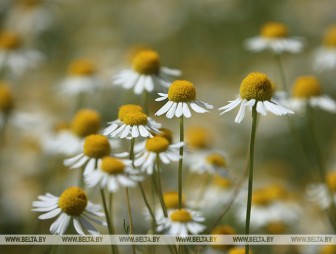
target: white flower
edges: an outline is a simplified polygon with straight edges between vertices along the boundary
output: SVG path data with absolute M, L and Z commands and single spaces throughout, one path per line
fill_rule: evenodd
M 228 174 L 228 167 L 226 157 L 223 153 L 214 151 L 214 152 L 209 151 L 202 153 L 198 152 L 196 157 L 191 154 L 191 158 L 189 159 L 190 163 L 190 171 L 196 173 L 201 174 L 205 173 L 214 174 L 216 173 L 225 176 L 229 175 Z
M 89 221 L 106 226 L 106 224 L 103 220 L 96 218 L 104 216 L 99 205 L 92 204 L 88 199 L 86 193 L 81 189 L 77 187 L 71 187 L 64 191 L 60 197 L 57 197 L 49 193 L 45 195 L 39 196 L 39 200 L 32 203 L 34 208 L 31 210 L 38 212 L 45 212 L 37 218 L 43 220 L 58 217 L 52 224 L 49 231 L 53 234 L 63 235 L 66 231 L 71 221 L 75 229 L 78 234 L 85 235 L 85 231 L 93 235 L 100 234 Z
M 139 175 L 139 171 L 134 169 L 132 166 L 132 161 L 128 160 L 122 160 L 112 157 L 107 156 L 102 159 L 98 164 L 98 168 L 94 171 L 86 175 L 85 176 L 85 181 L 89 188 L 90 187 L 100 186 L 101 189 L 106 187 L 109 192 L 117 192 L 120 187 L 135 187 L 138 181 L 143 180 L 143 177 Z
M 174 117 L 179 117 L 183 116 L 187 118 L 191 117 L 191 112 L 189 106 L 193 110 L 198 113 L 203 113 L 210 112 L 206 109 L 213 109 L 213 106 L 207 103 L 196 100 L 196 91 L 194 86 L 191 82 L 184 80 L 175 80 L 171 85 L 169 89 L 168 94 L 163 93 L 159 93 L 160 97 L 155 100 L 158 101 L 162 101 L 168 99 L 168 102 L 157 111 L 155 115 L 159 116 L 166 113 L 166 117 L 170 119 Z
M 276 54 L 280 54 L 285 52 L 294 53 L 298 53 L 302 51 L 304 47 L 304 43 L 302 39 L 298 37 L 288 37 L 288 30 L 286 26 L 280 23 L 276 22 L 269 22 L 264 25 L 261 30 L 261 35 L 248 39 L 245 43 L 246 48 L 251 51 L 258 52 L 266 50 L 270 50 Z
M 120 72 L 120 73 L 113 77 L 113 83 L 121 86 L 126 89 L 134 88 L 134 93 L 141 94 L 145 91 L 150 92 L 154 91 L 155 88 L 160 91 L 163 88 L 168 88 L 170 83 L 169 82 L 176 77 L 180 76 L 181 72 L 178 70 L 171 69 L 164 67 L 160 67 L 159 56 L 156 51 L 151 50 L 147 49 L 139 52 L 134 56 L 132 64 L 133 69 L 127 69 Z
M 174 161 L 178 161 L 180 159 L 179 152 L 180 147 L 183 147 L 183 141 L 175 144 L 170 144 L 166 138 L 159 136 L 155 136 L 148 139 L 144 142 L 138 144 L 135 149 L 135 154 L 134 165 L 137 167 L 141 167 L 141 171 L 145 172 L 147 174 L 151 175 L 153 172 L 154 165 L 156 165 L 156 160 L 158 156 L 161 163 L 168 164 Z
M 198 212 L 191 210 L 183 209 L 174 210 L 169 212 L 168 217 L 158 221 L 157 232 L 163 232 L 167 234 L 172 235 L 186 236 L 189 234 L 198 234 L 205 230 L 207 227 L 200 223 L 206 220 Z
M 265 116 L 268 110 L 269 111 L 276 115 L 282 115 L 293 114 L 294 112 L 282 106 L 271 100 L 273 89 L 270 81 L 266 75 L 258 72 L 251 73 L 242 81 L 240 89 L 240 97 L 232 101 L 227 105 L 218 109 L 222 110 L 221 115 L 235 108 L 240 104 L 240 108 L 235 120 L 236 123 L 240 123 L 243 119 L 245 115 L 247 108 L 251 109 L 255 106 L 257 112 Z

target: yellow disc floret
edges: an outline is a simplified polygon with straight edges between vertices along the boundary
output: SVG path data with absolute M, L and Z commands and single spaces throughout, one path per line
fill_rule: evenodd
M 229 254 L 245 254 L 245 248 L 243 247 L 234 247 L 230 249 L 228 253 Z M 252 254 L 252 252 L 249 248 L 249 254 Z
M 260 32 L 261 36 L 267 38 L 284 38 L 288 36 L 288 29 L 284 24 L 277 22 L 269 22 L 265 24 L 264 24 L 261 29 Z
M 336 192 L 336 170 L 329 172 L 326 177 L 326 182 L 331 191 Z
M 211 231 L 212 236 L 213 235 L 231 235 L 236 234 L 236 232 L 231 226 L 221 225 L 216 227 Z M 220 249 L 227 249 L 232 248 L 232 245 L 212 245 L 213 248 Z
M 98 132 L 101 126 L 101 117 L 99 113 L 93 110 L 87 109 L 83 109 L 78 112 L 73 119 L 71 123 L 71 129 L 73 133 L 80 137 L 85 137 L 89 135 L 94 134 Z
M 123 120 L 123 122 L 127 125 L 133 126 L 136 125 L 146 125 L 147 123 L 147 115 L 145 113 L 137 111 L 132 111 L 134 112 L 130 112 L 124 115 Z
M 195 149 L 205 149 L 210 147 L 212 140 L 211 134 L 210 133 L 208 129 L 201 127 L 191 127 L 193 128 L 189 128 L 186 133 L 186 140 L 189 146 L 190 146 Z
M 187 210 L 183 209 L 180 209 L 175 211 L 170 214 L 170 219 L 175 222 L 179 222 L 184 223 L 188 222 L 192 220 L 192 215 Z
M 0 110 L 3 112 L 7 113 L 12 110 L 12 109 L 14 105 L 14 101 L 10 87 L 5 83 L 0 83 Z
M 61 194 L 61 195 L 59 199 L 58 204 L 62 211 L 68 215 L 73 216 L 80 216 L 87 206 L 88 200 L 86 193 L 80 188 L 78 187 L 71 187 L 67 189 Z
M 308 98 L 321 95 L 322 91 L 321 86 L 319 81 L 316 77 L 312 76 L 302 76 L 298 78 L 297 78 L 295 82 L 293 87 L 292 92 L 293 97 L 302 98 Z
M 277 184 L 273 184 L 264 188 L 265 190 L 265 192 L 270 200 L 275 200 L 284 199 L 288 197 L 288 194 L 286 190 L 281 186 Z
M 214 175 L 213 179 L 213 183 L 218 186 L 222 188 L 227 188 L 231 187 L 232 183 L 229 179 L 222 176 L 218 174 Z
M 263 206 L 268 205 L 270 204 L 272 200 L 271 201 L 270 197 L 265 190 L 266 189 L 256 189 L 252 194 L 252 202 L 254 205 L 258 205 Z
M 168 149 L 169 145 L 169 143 L 167 139 L 163 137 L 159 136 L 155 136 L 152 138 L 150 138 L 146 140 L 146 150 L 151 152 L 158 153 L 164 152 Z
M 92 62 L 86 59 L 81 59 L 74 61 L 69 65 L 69 70 L 68 68 L 69 74 L 76 76 L 86 76 L 91 75 L 95 73 L 95 68 Z
M 266 229 L 269 234 L 284 234 L 286 231 L 286 226 L 283 222 L 279 221 L 273 221 L 275 222 L 271 222 L 267 224 Z
M 55 124 L 53 127 L 53 131 L 54 133 L 58 133 L 65 130 L 69 130 L 70 128 L 70 126 L 68 122 L 64 121 L 60 121 L 56 123 Z
M 159 73 L 160 63 L 160 61 L 159 56 L 157 52 L 149 49 L 145 49 L 140 51 L 136 53 L 132 61 L 132 66 L 135 71 L 141 74 L 148 75 L 154 75 Z
M 168 92 L 168 98 L 170 101 L 179 102 L 187 102 L 194 101 L 196 98 L 196 91 L 194 86 L 190 81 L 184 80 L 175 80 L 171 85 Z
M 212 153 L 214 154 L 211 154 L 206 157 L 206 161 L 213 166 L 218 167 L 226 167 L 227 165 L 226 161 L 223 155 L 216 153 Z
M 89 157 L 92 158 L 102 158 L 109 155 L 111 150 L 110 144 L 108 140 L 105 136 L 98 134 L 92 134 L 94 135 L 90 135 L 85 138 L 84 147 L 84 154 Z
M 20 47 L 22 41 L 20 36 L 16 33 L 11 31 L 5 31 L 0 34 L 0 48 L 7 50 L 12 50 L 16 49 Z
M 35 7 L 40 5 L 42 1 L 43 0 L 20 0 L 19 3 L 20 5 L 21 3 L 21 6 L 29 8 Z
M 119 107 L 118 116 L 119 120 L 123 121 L 125 115 L 129 113 L 130 112 L 143 112 L 143 110 L 141 106 L 132 104 L 125 104 L 127 105 L 123 105 Z
M 166 192 L 163 194 L 163 198 L 166 208 L 169 209 L 177 209 L 178 207 L 178 193 L 176 192 Z M 182 198 L 182 206 L 184 205 L 185 201 L 184 195 Z
M 336 46 L 336 25 L 335 25 L 331 27 L 327 30 L 327 31 L 325 35 L 323 43 L 325 47 L 335 48 Z
M 263 101 L 270 100 L 272 96 L 273 93 L 272 84 L 268 77 L 264 74 L 259 72 L 253 72 L 246 76 L 241 83 L 240 90 L 240 94 L 241 98 L 248 100 L 254 99 L 258 101 Z
M 101 169 L 105 172 L 109 174 L 114 175 L 123 173 L 125 168 L 125 164 L 120 160 L 119 159 L 108 156 L 107 156 L 103 158 L 101 164 Z
M 160 133 L 156 133 L 153 135 L 158 136 L 159 136 L 164 138 L 168 140 L 169 144 L 173 143 L 172 142 L 173 137 L 172 134 L 171 130 L 164 128 L 159 128 Z

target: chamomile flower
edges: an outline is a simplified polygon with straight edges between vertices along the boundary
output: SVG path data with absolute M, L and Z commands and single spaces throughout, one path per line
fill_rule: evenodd
M 168 218 L 163 219 L 162 221 L 158 221 L 158 225 L 157 230 L 159 232 L 163 232 L 170 235 L 174 235 L 185 236 L 189 234 L 198 234 L 205 230 L 207 227 L 200 223 L 206 220 L 197 212 L 192 210 L 186 209 L 179 209 L 171 211 L 168 215 Z
M 322 46 L 317 49 L 314 55 L 314 59 L 313 66 L 315 69 L 320 71 L 327 70 L 335 69 L 336 67 L 336 25 L 332 25 L 327 31 L 324 37 L 323 44 Z
M 38 66 L 42 59 L 42 55 L 37 51 L 24 49 L 22 46 L 22 38 L 17 33 L 10 31 L 5 31 L 0 34 L 0 69 L 5 68 L 9 70 L 13 74 L 16 76 L 19 76 L 29 69 L 34 68 Z
M 149 49 L 145 49 L 137 52 L 134 56 L 132 60 L 132 69 L 127 69 L 122 71 L 113 77 L 113 83 L 121 86 L 125 89 L 133 89 L 135 94 L 142 94 L 144 91 L 151 92 L 155 89 L 159 91 L 164 88 L 168 88 L 170 84 L 169 82 L 182 74 L 179 70 L 170 69 L 165 67 L 160 67 L 160 59 L 159 55 L 156 51 Z
M 174 116 L 178 118 L 182 116 L 187 118 L 191 117 L 191 112 L 189 106 L 193 110 L 198 113 L 203 113 L 210 112 L 206 109 L 211 109 L 214 107 L 207 103 L 196 100 L 196 90 L 193 84 L 186 80 L 175 80 L 171 85 L 168 90 L 168 94 L 160 93 L 158 94 L 162 97 L 157 98 L 156 101 L 162 101 L 168 99 L 168 102 L 155 113 L 155 115 L 159 116 L 166 113 L 166 117 L 170 119 L 174 117 Z
M 141 170 L 147 174 L 152 175 L 154 166 L 156 163 L 156 159 L 158 155 L 160 162 L 168 164 L 174 161 L 178 161 L 180 157 L 179 152 L 180 147 L 183 147 L 183 141 L 175 144 L 170 144 L 168 140 L 161 136 L 154 136 L 154 137 L 147 139 L 146 142 L 140 143 L 137 147 L 137 151 L 141 151 L 135 154 L 134 165 L 141 168 Z
M 93 172 L 96 167 L 96 162 L 98 165 L 103 158 L 110 155 L 111 149 L 110 143 L 108 139 L 104 136 L 99 134 L 93 134 L 86 137 L 84 143 L 83 148 L 83 152 L 71 158 L 64 160 L 64 165 L 70 167 L 70 169 L 73 169 L 81 167 L 85 165 L 84 175 Z
M 85 235 L 86 230 L 90 234 L 95 235 L 99 233 L 91 223 L 92 222 L 97 224 L 106 226 L 105 222 L 98 217 L 104 217 L 104 213 L 102 213 L 100 205 L 95 205 L 89 201 L 86 193 L 80 187 L 70 187 L 63 192 L 60 197 L 55 196 L 49 193 L 39 196 L 39 200 L 32 203 L 33 209 L 31 210 L 38 212 L 45 212 L 37 218 L 43 220 L 58 217 L 49 229 L 52 234 L 62 235 L 65 233 L 71 222 L 78 234 Z
M 102 189 L 106 187 L 109 192 L 116 192 L 122 187 L 135 187 L 137 182 L 143 180 L 143 177 L 139 175 L 139 171 L 134 169 L 132 166 L 132 161 L 128 160 L 122 160 L 110 156 L 106 156 L 99 162 L 96 170 L 86 175 L 85 176 L 85 181 L 89 188 L 90 187 L 100 186 Z
M 265 116 L 268 110 L 269 111 L 276 115 L 282 115 L 293 114 L 294 112 L 278 104 L 272 100 L 273 91 L 272 83 L 266 75 L 262 73 L 258 72 L 253 72 L 246 76 L 241 83 L 240 90 L 240 97 L 232 101 L 227 105 L 218 109 L 222 110 L 221 115 L 235 108 L 240 104 L 240 108 L 235 120 L 236 123 L 240 123 L 243 119 L 245 115 L 246 108 L 253 109 L 251 108 L 256 107 L 257 112 Z
M 324 110 L 328 111 L 332 113 L 336 113 L 336 101 L 326 95 L 323 95 L 321 85 L 319 81 L 316 77 L 312 76 L 302 76 L 297 78 L 294 84 L 292 91 L 292 98 L 291 98 L 284 102 L 291 108 L 296 111 L 303 112 L 307 105 L 313 107 L 318 107 Z
M 96 68 L 92 62 L 86 59 L 79 59 L 74 61 L 69 65 L 68 72 L 69 74 L 67 78 L 61 83 L 59 88 L 60 92 L 66 94 L 71 95 L 75 95 L 83 93 L 91 93 L 104 86 L 97 76 L 97 72 Z
M 118 119 L 109 123 L 110 125 L 104 130 L 103 134 L 113 137 L 127 138 L 127 139 L 140 137 L 152 137 L 151 132 L 158 133 L 161 125 L 153 120 L 145 114 L 140 106 L 131 104 L 127 104 L 122 106 L 119 108 Z
M 216 173 L 224 176 L 228 175 L 228 165 L 227 160 L 224 154 L 220 152 L 208 152 L 203 155 L 205 156 L 200 157 L 196 160 L 194 162 L 190 167 L 191 172 L 198 173 L 196 174 L 201 174 L 205 173 L 214 174 Z
M 249 39 L 245 42 L 245 47 L 249 50 L 254 52 L 258 52 L 266 50 L 269 50 L 276 54 L 281 54 L 285 52 L 294 53 L 298 53 L 302 51 L 304 47 L 304 43 L 302 39 L 297 37 L 290 37 L 289 32 L 287 26 L 281 23 L 277 22 L 268 22 L 262 26 L 259 36 L 253 37 Z
M 211 235 L 232 235 L 236 234 L 236 230 L 230 226 L 226 225 L 218 225 L 220 226 L 216 226 L 211 232 Z M 220 245 L 215 244 L 211 245 L 211 247 L 219 251 L 227 250 L 233 247 L 232 245 Z

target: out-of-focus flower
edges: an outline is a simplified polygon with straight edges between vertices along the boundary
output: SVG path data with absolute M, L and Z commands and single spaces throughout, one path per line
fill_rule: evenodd
M 249 39 L 245 42 L 245 47 L 249 50 L 256 52 L 264 51 L 265 50 L 269 50 L 276 54 L 280 54 L 285 52 L 294 53 L 298 53 L 302 51 L 304 47 L 304 43 L 302 39 L 297 37 L 290 37 L 287 26 L 281 23 L 277 22 L 268 22 L 262 26 L 259 36 L 253 37 Z
M 214 174 L 216 173 L 224 176 L 228 175 L 228 166 L 227 161 L 225 155 L 220 152 L 210 152 L 210 151 L 206 153 L 201 157 L 194 161 L 190 166 L 190 171 L 196 173 L 201 174 L 205 173 Z
M 85 235 L 85 231 L 93 235 L 100 234 L 89 221 L 106 226 L 105 222 L 98 217 L 104 217 L 104 213 L 101 212 L 101 207 L 90 202 L 85 192 L 81 189 L 77 187 L 70 187 L 63 192 L 60 197 L 55 196 L 49 193 L 38 197 L 40 200 L 32 202 L 33 211 L 45 213 L 37 217 L 42 220 L 54 218 L 54 217 L 59 216 L 50 228 L 50 232 L 53 234 L 63 235 L 66 231 L 71 221 L 75 229 L 78 234 Z
M 323 45 L 319 47 L 316 51 L 314 55 L 314 59 L 313 66 L 315 69 L 320 71 L 327 70 L 331 70 L 336 68 L 336 25 L 332 25 L 327 31 L 324 37 L 323 44 Z
M 43 58 L 41 53 L 37 51 L 24 49 L 22 46 L 22 39 L 20 35 L 12 31 L 3 31 L 0 35 L 0 69 L 5 68 L 9 71 L 16 76 L 20 76 L 22 74 L 27 70 L 32 68 L 36 68 Z
M 272 102 L 272 98 L 273 92 L 272 83 L 266 75 L 262 73 L 258 72 L 253 72 L 243 79 L 240 88 L 240 97 L 231 102 L 227 105 L 218 109 L 222 110 L 221 115 L 235 108 L 240 104 L 240 108 L 235 120 L 236 123 L 240 123 L 243 119 L 245 115 L 246 108 L 253 109 L 251 108 L 256 107 L 257 112 L 265 116 L 268 110 L 269 111 L 276 115 L 282 115 L 293 114 L 294 112 L 288 109 L 287 109 L 273 101 Z
M 8 84 L 4 82 L 0 82 L 0 112 L 5 115 L 9 115 L 12 110 L 14 106 L 14 100 L 12 92 Z
M 96 68 L 92 62 L 86 59 L 79 59 L 72 62 L 69 66 L 68 71 L 69 75 L 65 79 L 60 85 L 59 89 L 61 93 L 69 95 L 77 95 L 83 93 L 91 93 L 103 87 L 103 83 L 98 77 Z
M 159 133 L 159 129 L 161 125 L 153 120 L 144 113 L 142 107 L 135 105 L 131 104 L 127 104 L 122 106 L 119 108 L 118 119 L 108 123 L 110 124 L 104 131 L 104 135 L 108 135 L 112 137 L 126 138 L 128 139 L 140 137 L 151 137 L 154 135 L 150 132 Z
M 159 93 L 160 97 L 155 100 L 158 101 L 162 101 L 168 99 L 168 102 L 158 110 L 155 114 L 159 116 L 166 113 L 166 117 L 170 119 L 174 117 L 174 116 L 178 118 L 182 116 L 187 118 L 191 117 L 191 113 L 189 107 L 193 110 L 198 113 L 205 113 L 209 111 L 206 109 L 213 109 L 213 106 L 207 103 L 196 100 L 196 90 L 193 84 L 186 80 L 175 80 L 171 85 L 168 90 L 168 94 L 163 93 Z
M 91 187 L 99 186 L 102 189 L 106 187 L 109 192 L 117 192 L 120 187 L 135 187 L 137 182 L 144 179 L 139 175 L 139 171 L 134 169 L 132 166 L 132 161 L 128 160 L 121 160 L 113 157 L 107 156 L 100 161 L 96 170 L 86 175 L 85 176 L 85 181 L 88 186 Z
M 228 252 L 228 254 L 246 254 L 245 252 L 245 248 L 241 246 L 239 246 L 231 248 Z M 253 253 L 249 248 L 249 254 L 253 254 Z
M 194 234 L 198 234 L 205 230 L 206 226 L 200 223 L 205 219 L 198 212 L 190 210 L 184 209 L 179 209 L 171 211 L 168 215 L 168 218 L 164 218 L 162 221 L 158 221 L 158 225 L 157 228 L 158 232 L 163 232 L 170 235 L 174 235 L 185 236 L 189 234 L 189 233 Z
M 336 103 L 333 99 L 326 95 L 323 95 L 321 85 L 319 81 L 316 77 L 312 76 L 302 76 L 297 78 L 294 84 L 292 91 L 292 98 L 283 101 L 284 104 L 296 111 L 301 112 L 305 110 L 307 105 L 314 107 L 318 107 L 329 112 L 336 113 Z
M 212 235 L 232 235 L 236 234 L 236 230 L 232 227 L 227 225 L 218 225 L 220 226 L 216 226 L 211 232 Z M 215 249 L 220 251 L 224 251 L 229 249 L 233 247 L 232 245 L 220 245 L 214 244 L 210 246 Z
M 160 91 L 169 87 L 171 80 L 176 78 L 182 73 L 178 70 L 170 69 L 166 67 L 161 67 L 159 54 L 155 51 L 150 49 L 144 49 L 137 52 L 134 56 L 132 60 L 132 69 L 127 69 L 122 71 L 113 77 L 113 83 L 121 86 L 125 89 L 129 89 L 133 88 L 135 94 L 142 94 L 144 91 L 151 92 L 155 90 Z

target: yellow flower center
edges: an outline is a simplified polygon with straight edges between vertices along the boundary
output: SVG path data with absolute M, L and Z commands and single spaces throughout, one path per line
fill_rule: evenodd
M 272 200 L 271 200 L 269 196 L 264 189 L 257 189 L 259 190 L 255 190 L 252 195 L 252 203 L 256 205 L 265 206 L 270 204 Z
M 40 0 L 20 0 L 19 4 L 20 3 L 23 7 L 35 7 L 41 4 L 42 1 Z
M 205 128 L 201 127 L 192 127 L 194 128 L 189 128 L 187 132 L 186 133 L 186 140 L 189 146 L 196 149 L 204 149 L 209 148 L 212 140 L 210 132 Z
M 166 206 L 167 209 L 177 209 L 178 207 L 178 193 L 176 192 L 165 192 L 163 195 L 164 202 Z M 184 195 L 182 198 L 182 206 L 184 206 L 185 200 Z
M 73 62 L 69 65 L 69 69 L 68 70 L 71 75 L 78 76 L 86 76 L 94 74 L 96 70 L 95 69 L 94 65 L 88 60 L 84 59 L 80 59 Z
M 278 221 L 276 222 L 272 222 L 268 223 L 267 228 L 267 232 L 270 234 L 282 234 L 286 232 L 286 225 L 282 222 Z
M 318 79 L 313 76 L 303 76 L 298 78 L 297 78 L 295 82 L 293 87 L 292 92 L 293 97 L 302 98 L 308 98 L 321 95 L 322 91 L 320 83 Z
M 187 210 L 183 209 L 179 209 L 171 213 L 170 218 L 172 221 L 176 222 L 180 222 L 184 223 L 188 222 L 192 220 L 192 215 Z
M 78 112 L 73 119 L 71 125 L 71 129 L 73 133 L 80 137 L 85 137 L 89 135 L 94 134 L 98 132 L 101 126 L 101 117 L 99 113 L 93 110 L 87 109 L 83 109 Z
M 0 48 L 2 48 L 8 50 L 13 50 L 19 48 L 21 44 L 21 37 L 16 33 L 9 31 L 5 31 L 0 34 Z
M 172 133 L 169 129 L 163 128 L 161 128 L 159 129 L 160 133 L 156 134 L 155 135 L 155 136 L 159 136 L 165 138 L 167 141 L 168 139 L 169 144 L 173 143 L 172 142 L 173 136 L 172 138 Z
M 179 102 L 187 102 L 194 101 L 196 98 L 196 91 L 194 85 L 190 82 L 186 80 L 175 80 L 171 85 L 168 91 L 168 98 L 170 101 Z
M 137 72 L 141 74 L 148 75 L 154 75 L 159 73 L 160 63 L 159 54 L 155 51 L 147 49 L 137 52 L 135 55 L 132 62 L 133 69 Z
M 147 115 L 141 112 L 137 111 L 132 111 L 134 112 L 130 112 L 124 115 L 123 120 L 123 122 L 127 125 L 133 126 L 136 125 L 146 125 L 147 123 Z
M 322 246 L 319 252 L 319 254 L 335 254 L 336 252 L 336 245 L 324 245 L 326 246 Z
M 109 155 L 111 150 L 110 144 L 108 140 L 105 136 L 98 134 L 93 134 L 91 135 L 90 135 L 85 138 L 84 147 L 84 154 L 91 158 L 102 158 Z
M 125 164 L 120 160 L 119 159 L 107 156 L 102 159 L 101 168 L 103 171 L 109 174 L 114 175 L 123 173 L 125 168 Z
M 288 36 L 288 29 L 284 24 L 277 22 L 268 22 L 262 26 L 260 33 L 262 37 L 269 38 L 284 38 Z
M 325 47 L 335 48 L 336 46 L 336 25 L 335 25 L 331 27 L 330 27 L 326 33 L 324 39 L 323 43 Z
M 284 199 L 289 196 L 288 195 L 287 191 L 281 186 L 276 184 L 272 184 L 274 185 L 270 185 L 265 188 L 265 192 L 270 200 L 277 200 Z
M 13 108 L 14 104 L 14 102 L 11 90 L 7 84 L 5 83 L 0 83 L 0 111 L 8 113 Z
M 206 161 L 212 165 L 218 167 L 226 167 L 227 165 L 225 158 L 220 154 L 214 153 L 215 154 L 211 154 L 206 157 Z
M 336 170 L 329 172 L 326 177 L 326 182 L 331 191 L 336 192 Z
M 232 227 L 223 225 L 221 225 L 214 228 L 211 233 L 213 235 L 227 235 L 236 234 L 236 232 Z M 224 250 L 229 249 L 233 247 L 232 245 L 212 245 L 212 247 L 216 249 L 220 249 Z
M 229 254 L 245 254 L 245 248 L 243 247 L 234 247 L 230 249 L 228 253 Z M 252 254 L 252 252 L 249 248 L 249 254 Z
M 155 136 L 152 138 L 150 138 L 146 140 L 146 150 L 152 152 L 156 153 L 160 153 L 165 151 L 167 150 L 169 146 L 169 142 L 166 138 L 159 136 Z
M 269 79 L 265 74 L 257 72 L 253 72 L 246 76 L 241 83 L 240 90 L 240 94 L 241 98 L 248 100 L 254 99 L 258 101 L 263 101 L 270 100 L 272 96 L 273 92 L 271 81 Z
M 126 114 L 128 114 L 130 112 L 143 112 L 143 110 L 141 106 L 132 104 L 125 104 L 127 105 L 123 105 L 119 107 L 118 116 L 119 120 L 123 121 Z
M 82 214 L 86 207 L 88 202 L 88 199 L 86 194 L 81 188 L 77 187 L 70 187 L 63 192 L 60 197 L 58 203 L 59 206 L 63 212 L 71 216 L 78 216 Z
M 227 178 L 221 176 L 217 174 L 215 174 L 213 180 L 215 185 L 216 185 L 223 188 L 227 188 L 231 186 L 232 184 L 232 182 Z
M 53 131 L 54 133 L 58 133 L 65 130 L 69 130 L 70 127 L 68 123 L 64 121 L 60 121 L 56 123 L 53 127 Z

